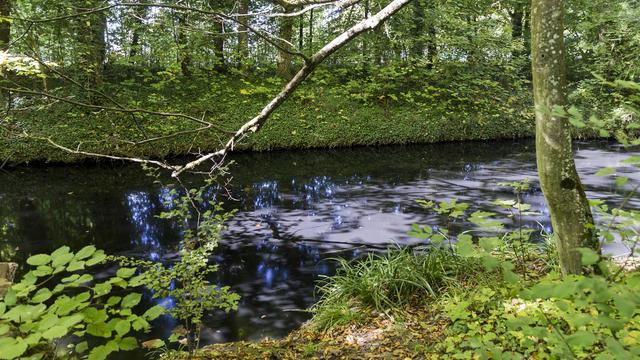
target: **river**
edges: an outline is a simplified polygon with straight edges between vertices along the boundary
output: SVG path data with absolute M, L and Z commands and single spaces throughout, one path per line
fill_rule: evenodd
M 221 267 L 211 281 L 229 286 L 242 297 L 238 311 L 227 314 L 214 312 L 206 317 L 203 343 L 283 336 L 309 318 L 305 310 L 315 302 L 314 287 L 318 280 L 335 272 L 334 257 L 356 258 L 369 251 L 379 251 L 389 246 L 421 244 L 406 234 L 412 223 L 437 225 L 438 218 L 416 206 L 415 200 L 424 197 L 440 200 L 456 198 L 473 203 L 472 209 L 497 210 L 491 203 L 495 198 L 513 198 L 513 193 L 497 183 L 530 178 L 533 187 L 523 197 L 540 215 L 527 217 L 525 224 L 540 231 L 551 231 L 547 212 L 537 181 L 533 141 L 529 140 L 514 141 L 451 143 L 442 144 L 303 151 L 280 151 L 265 153 L 242 153 L 233 155 L 232 179 L 226 188 L 209 195 L 240 211 L 231 221 L 214 259 Z M 157 218 L 159 213 L 167 209 L 166 201 L 171 199 L 170 186 L 157 184 L 137 165 L 103 163 L 99 165 L 23 167 L 0 171 L 0 257 L 14 256 L 21 263 L 31 254 L 50 251 L 65 244 L 77 250 L 86 244 L 94 244 L 110 253 L 137 256 L 157 260 L 170 260 L 174 255 L 181 233 L 176 224 Z M 616 188 L 613 177 L 593 176 L 600 167 L 617 166 L 628 155 L 624 149 L 608 142 L 580 142 L 575 144 L 577 166 L 590 196 L 615 204 L 621 201 L 624 191 Z M 156 324 L 156 335 L 167 335 L 175 324 L 170 317 L 162 317 Z M 630 185 L 640 181 L 640 175 L 632 168 L 623 167 L 619 172 L 631 178 Z M 189 186 L 198 186 L 202 179 L 191 175 L 183 180 Z M 622 246 L 610 246 L 606 251 L 624 253 Z M 640 199 L 633 197 L 629 207 L 640 208 Z

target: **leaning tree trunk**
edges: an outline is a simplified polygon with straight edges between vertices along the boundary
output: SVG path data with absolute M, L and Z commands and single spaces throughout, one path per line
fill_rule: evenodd
M 536 120 L 536 155 L 540 182 L 549 210 L 559 252 L 562 274 L 578 274 L 582 272 L 581 257 L 576 248 L 587 247 L 599 250 L 599 244 L 594 234 L 593 219 L 588 201 L 576 169 L 573 156 L 570 126 L 566 117 L 557 114 L 553 109 L 562 108 L 566 103 L 565 90 L 566 84 L 565 52 L 563 35 L 564 27 L 563 21 L 564 9 L 563 0 L 532 0 L 532 58 L 533 84 Z

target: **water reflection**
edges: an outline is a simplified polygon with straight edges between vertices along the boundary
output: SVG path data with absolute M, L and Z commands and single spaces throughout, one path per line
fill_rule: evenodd
M 210 281 L 220 285 L 229 285 L 242 296 L 238 312 L 228 314 L 215 312 L 206 317 L 205 342 L 282 336 L 310 316 L 302 311 L 314 303 L 314 284 L 321 277 L 335 273 L 335 263 L 326 259 L 338 257 L 355 258 L 371 250 L 383 249 L 392 244 L 420 244 L 419 240 L 405 235 L 412 223 L 438 225 L 437 215 L 423 213 L 415 204 L 415 199 L 425 197 L 443 200 L 456 198 L 473 203 L 473 209 L 497 209 L 490 203 L 497 198 L 512 198 L 512 193 L 496 184 L 528 178 L 532 181 L 531 190 L 522 197 L 541 215 L 526 217 L 526 226 L 549 232 L 548 212 L 537 185 L 532 141 L 435 145 L 235 155 L 234 180 L 228 189 L 211 188 L 203 197 L 225 201 L 225 207 L 241 210 L 231 221 L 213 261 L 221 265 Z M 31 253 L 50 251 L 65 243 L 76 249 L 92 242 L 108 252 L 139 256 L 158 261 L 170 261 L 176 257 L 176 247 L 182 235 L 181 224 L 157 218 L 160 212 L 172 209 L 172 203 L 180 194 L 172 188 L 156 184 L 135 166 L 98 166 L 85 168 L 22 168 L 0 176 L 0 256 L 9 256 L 5 249 L 19 248 L 18 257 L 23 260 Z M 625 155 L 607 143 L 577 144 L 577 162 L 590 195 L 615 204 L 622 199 L 612 179 L 592 176 L 600 167 L 618 165 Z M 175 324 L 169 317 L 163 317 L 160 335 L 166 335 Z M 631 182 L 640 182 L 640 175 L 631 168 L 621 168 L 621 174 L 631 177 Z M 183 180 L 191 186 L 198 186 L 201 180 L 194 177 Z M 639 199 L 630 200 L 631 207 L 640 207 Z M 164 305 L 171 306 L 171 299 L 162 299 Z

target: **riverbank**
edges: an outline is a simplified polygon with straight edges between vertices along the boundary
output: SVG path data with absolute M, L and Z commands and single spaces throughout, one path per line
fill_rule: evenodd
M 59 101 L 44 101 L 30 97 L 15 99 L 20 105 L 0 128 L 0 162 L 14 163 L 39 162 L 75 162 L 85 159 L 84 155 L 72 154 L 52 146 L 48 139 L 71 149 L 110 155 L 156 158 L 163 158 L 213 150 L 226 140 L 229 132 L 234 131 L 251 118 L 278 92 L 282 83 L 271 78 L 250 80 L 219 76 L 213 81 L 204 77 L 187 80 L 175 78 L 139 78 L 106 85 L 104 92 L 113 96 L 113 100 L 124 107 L 185 114 L 212 122 L 216 127 L 197 132 L 188 132 L 203 125 L 190 120 L 174 116 L 168 117 L 142 113 L 126 113 L 101 109 L 86 109 Z M 363 101 L 360 91 L 336 84 L 327 86 L 313 80 L 304 86 L 275 113 L 260 132 L 243 141 L 237 149 L 260 151 L 280 149 L 332 148 L 365 145 L 407 144 L 470 140 L 509 139 L 528 137 L 533 134 L 533 118 L 528 94 L 513 95 L 505 89 L 490 97 L 471 97 L 459 94 L 461 85 L 453 85 L 443 88 L 428 86 L 418 94 L 414 92 L 381 94 Z M 64 87 L 51 92 L 74 101 L 80 97 Z M 99 106 L 111 108 L 118 107 L 103 98 Z M 148 82 L 143 91 L 138 82 Z
M 603 262 L 598 266 L 616 272 L 620 265 L 625 271 L 618 277 L 592 275 L 560 278 L 557 266 L 544 261 L 541 256 L 530 253 L 525 262 L 524 270 L 513 273 L 521 280 L 513 282 L 496 276 L 496 272 L 479 270 L 457 286 L 437 289 L 439 294 L 435 296 L 426 292 L 416 292 L 414 301 L 401 308 L 393 308 L 393 304 L 385 305 L 387 311 L 375 311 L 365 298 L 356 297 L 350 301 L 349 308 L 361 315 L 342 324 L 323 328 L 320 315 L 328 310 L 323 304 L 316 311 L 316 317 L 283 339 L 257 342 L 238 342 L 212 345 L 199 352 L 196 359 L 441 359 L 492 358 L 590 358 L 597 356 L 631 359 L 640 354 L 640 319 L 635 305 L 639 299 L 634 293 L 638 287 L 640 276 L 637 265 L 624 259 L 611 262 Z M 183 354 L 168 352 L 165 358 L 186 359 Z M 621 295 L 632 296 L 622 301 Z M 502 260 L 514 259 L 511 254 Z M 593 292 L 595 284 L 600 292 Z

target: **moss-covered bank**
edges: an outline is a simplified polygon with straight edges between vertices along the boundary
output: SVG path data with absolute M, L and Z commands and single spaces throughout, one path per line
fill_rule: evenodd
M 525 95 L 520 97 L 501 95 L 475 99 L 457 98 L 442 89 L 425 90 L 425 99 L 408 101 L 395 100 L 383 96 L 364 102 L 353 91 L 311 82 L 302 88 L 284 106 L 279 109 L 260 132 L 245 141 L 239 148 L 254 150 L 288 149 L 439 142 L 443 141 L 518 138 L 533 135 L 533 118 Z M 19 100 L 21 109 L 12 112 L 6 126 L 0 127 L 0 162 L 58 161 L 71 162 L 83 158 L 52 147 L 45 139 L 50 138 L 59 144 L 84 151 L 115 155 L 161 158 L 214 149 L 227 135 L 214 129 L 145 143 L 137 143 L 143 140 L 196 128 L 200 125 L 189 120 L 140 114 L 134 115 L 102 110 L 88 110 L 56 101 L 43 102 L 37 98 L 24 97 Z M 208 119 L 224 130 L 233 131 L 250 118 L 277 92 L 281 84 L 273 81 L 250 81 L 220 77 L 212 81 L 205 78 L 186 81 L 178 79 L 139 78 L 144 85 L 129 80 L 107 86 L 106 91 L 127 107 L 184 113 Z M 61 88 L 58 95 L 76 99 L 80 96 Z M 103 101 L 104 106 L 115 106 Z

